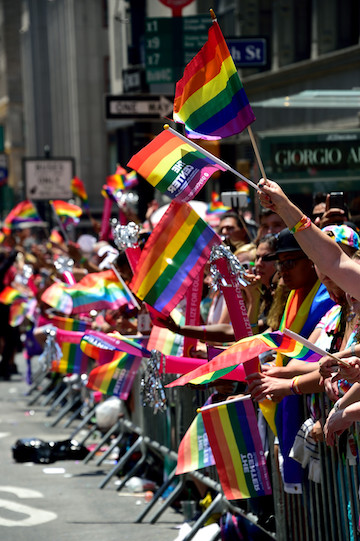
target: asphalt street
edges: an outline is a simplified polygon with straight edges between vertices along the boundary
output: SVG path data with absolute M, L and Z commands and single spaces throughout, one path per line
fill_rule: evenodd
M 25 363 L 21 354 L 16 357 L 20 374 L 13 376 L 11 381 L 0 381 L 0 402 L 1 406 L 0 449 L 2 459 L 0 463 L 0 541 L 78 541 L 93 539 L 111 541 L 140 540 L 173 541 L 179 536 L 179 529 L 184 523 L 184 516 L 171 508 L 166 510 L 155 524 L 150 524 L 150 519 L 159 507 L 155 506 L 141 524 L 135 524 L 135 520 L 147 504 L 143 493 L 133 493 L 125 489 L 116 492 L 117 477 L 113 478 L 102 490 L 98 486 L 114 465 L 105 463 L 97 467 L 94 460 L 85 465 L 82 461 L 62 460 L 52 464 L 18 463 L 13 460 L 12 446 L 20 438 L 38 438 L 47 442 L 67 440 L 79 421 L 74 421 L 71 427 L 64 429 L 63 421 L 54 427 L 49 426 L 51 419 L 45 415 L 49 407 L 36 404 L 29 407 L 28 386 L 25 380 Z

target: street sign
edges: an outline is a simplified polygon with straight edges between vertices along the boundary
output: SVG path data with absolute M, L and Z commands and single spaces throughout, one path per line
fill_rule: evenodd
M 162 119 L 172 114 L 174 96 L 137 95 L 121 95 L 117 96 L 111 95 L 106 95 L 106 119 L 132 119 L 151 120 Z
M 146 25 L 145 41 L 146 49 L 146 78 L 148 84 L 164 84 L 168 83 L 173 84 L 182 77 L 183 71 L 185 67 L 193 57 L 197 54 L 208 38 L 208 30 L 211 25 L 211 18 L 207 15 L 197 15 L 199 16 L 178 17 L 146 18 Z
M 226 38 L 226 42 L 234 62 L 237 67 L 242 67 L 247 68 L 264 66 L 268 63 L 267 52 L 267 42 L 266 38 L 253 38 Z
M 147 92 L 147 87 L 145 79 L 145 69 L 142 67 L 130 67 L 132 68 L 122 69 L 122 75 L 123 87 L 124 93 Z
M 71 190 L 71 180 L 74 176 L 75 172 L 75 163 L 74 158 L 23 158 L 23 175 L 25 183 L 26 198 L 34 200 L 44 200 L 57 199 L 66 200 L 73 197 Z

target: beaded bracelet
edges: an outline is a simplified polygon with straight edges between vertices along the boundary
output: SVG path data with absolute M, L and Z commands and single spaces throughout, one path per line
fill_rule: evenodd
M 299 395 L 303 394 L 298 385 L 298 380 L 299 380 L 301 376 L 299 375 L 297 376 L 295 376 L 292 380 L 290 389 L 293 395 Z
M 301 219 L 290 229 L 289 229 L 292 234 L 294 234 L 304 230 L 311 226 L 311 219 L 308 217 L 304 215 L 303 215 Z

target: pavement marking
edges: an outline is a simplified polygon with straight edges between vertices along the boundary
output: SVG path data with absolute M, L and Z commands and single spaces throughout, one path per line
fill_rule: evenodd
M 12 501 L 0 498 L 0 508 L 6 509 L 15 513 L 22 515 L 26 515 L 24 519 L 19 517 L 19 520 L 8 519 L 0 516 L 0 526 L 12 527 L 16 526 L 29 527 L 45 523 L 57 519 L 57 514 L 53 512 L 39 509 Z M 20 498 L 44 498 L 43 494 L 38 491 L 21 487 L 5 486 L 0 486 L 0 492 L 9 492 L 14 494 Z

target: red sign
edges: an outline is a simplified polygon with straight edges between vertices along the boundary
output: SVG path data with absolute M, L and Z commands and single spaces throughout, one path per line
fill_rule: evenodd
M 162 4 L 172 9 L 172 15 L 175 16 L 181 16 L 181 13 L 182 9 L 194 1 L 195 0 L 159 0 Z

